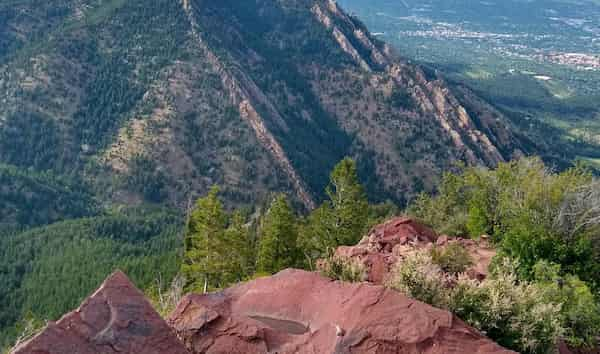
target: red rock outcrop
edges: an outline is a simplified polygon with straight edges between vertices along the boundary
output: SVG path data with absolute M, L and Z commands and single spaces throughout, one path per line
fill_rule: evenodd
M 129 354 L 190 354 L 144 296 L 130 281 L 122 272 L 116 272 L 108 278 L 96 292 L 87 299 L 83 303 L 78 309 L 66 315 L 56 323 L 49 323 L 41 333 L 14 349 L 13 354 L 112 354 L 116 353 Z
M 398 353 L 511 353 L 485 337 L 446 311 L 437 309 L 376 284 L 332 281 L 316 273 L 288 269 L 274 276 L 243 283 L 223 291 L 204 295 L 190 294 L 182 300 L 166 322 L 157 314 L 144 296 L 121 271 L 114 273 L 76 310 L 66 315 L 56 323 L 51 323 L 39 334 L 16 348 L 12 354 L 116 354 L 197 354 L 328 353 Z M 408 218 L 396 218 L 373 229 L 357 246 L 339 248 L 336 254 L 359 260 L 369 267 L 369 281 L 381 284 L 393 265 L 409 252 L 459 242 L 473 255 L 475 265 L 470 269 L 475 277 L 484 276 L 494 251 L 473 240 L 450 239 Z
M 431 229 L 408 217 L 397 217 L 376 227 L 355 246 L 347 246 L 339 247 L 336 251 L 336 256 L 355 260 L 366 266 L 368 281 L 378 284 L 383 284 L 395 264 L 408 254 L 419 250 L 437 247 L 443 248 L 452 243 L 459 243 L 468 251 L 474 263 L 465 272 L 474 279 L 483 279 L 487 274 L 488 267 L 496 252 L 483 237 L 480 241 L 468 239 L 456 238 L 443 235 L 439 236 Z
M 280 353 L 312 353 L 316 354 L 339 353 L 510 353 L 465 324 L 450 313 L 411 299 L 381 286 L 364 283 L 360 284 L 332 281 L 317 274 L 298 270 L 286 270 L 274 276 L 250 281 L 220 292 L 202 295 L 191 294 L 185 297 L 171 315 L 168 321 L 192 353 Z

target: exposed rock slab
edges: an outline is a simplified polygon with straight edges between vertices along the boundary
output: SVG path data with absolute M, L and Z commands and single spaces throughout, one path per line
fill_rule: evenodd
M 49 323 L 41 333 L 13 350 L 13 354 L 112 354 L 116 353 L 127 354 L 190 354 L 172 331 L 143 295 L 122 272 L 116 272 L 108 278 L 96 292 L 87 299 L 83 303 L 78 309 L 66 315 L 56 323 Z
M 408 298 L 399 293 L 380 286 L 367 284 L 354 284 L 332 281 L 317 274 L 298 270 L 286 270 L 271 277 L 258 279 L 217 293 L 202 295 L 193 294 L 185 297 L 169 318 L 169 322 L 192 353 L 317 353 L 321 354 L 332 353 L 510 353 L 465 324 L 450 313 Z
M 471 256 L 473 263 L 465 272 L 472 278 L 481 280 L 486 277 L 489 265 L 496 252 L 483 237 L 480 241 L 468 239 L 456 238 L 443 235 L 439 236 L 430 228 L 408 217 L 398 217 L 377 226 L 355 246 L 347 246 L 339 247 L 336 251 L 336 256 L 356 260 L 364 265 L 367 270 L 368 281 L 378 284 L 383 284 L 395 264 L 400 261 L 407 255 L 415 251 L 437 247 L 443 248 L 452 243 L 459 243 Z

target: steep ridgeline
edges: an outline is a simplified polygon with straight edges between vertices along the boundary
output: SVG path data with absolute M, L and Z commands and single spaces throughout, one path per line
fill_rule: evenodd
M 395 56 L 388 46 L 376 40 L 360 22 L 348 15 L 331 0 L 252 0 L 155 0 L 59 0 L 48 9 L 41 8 L 36 0 L 23 0 L 17 7 L 9 0 L 0 0 L 0 48 L 0 162 L 26 169 L 43 170 L 84 178 L 99 197 L 116 202 L 138 203 L 144 201 L 184 205 L 189 197 L 203 193 L 213 184 L 223 185 L 225 198 L 234 205 L 259 200 L 272 191 L 292 191 L 298 202 L 311 209 L 321 197 L 327 173 L 343 156 L 355 156 L 372 198 L 404 201 L 420 189 L 431 189 L 440 171 L 461 160 L 469 164 L 491 165 L 519 154 L 534 152 L 526 140 L 513 131 L 501 114 L 469 92 L 451 93 L 444 81 Z

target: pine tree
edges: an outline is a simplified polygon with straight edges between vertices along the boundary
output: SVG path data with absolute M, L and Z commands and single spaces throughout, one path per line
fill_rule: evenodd
M 227 257 L 227 244 L 225 238 L 225 228 L 227 221 L 227 216 L 223 209 L 222 203 L 218 199 L 219 188 L 215 186 L 211 188 L 207 196 L 198 200 L 190 218 L 184 244 L 185 252 L 181 271 L 186 280 L 186 289 L 192 291 L 206 290 L 210 287 L 219 287 L 223 280 L 222 273 Z
M 309 218 L 309 228 L 313 245 L 320 257 L 332 251 L 338 246 L 356 244 L 367 230 L 369 215 L 369 204 L 364 190 L 359 181 L 355 162 L 351 158 L 346 158 L 336 165 L 330 176 L 330 183 L 326 190 L 328 198 L 319 208 L 312 212 Z
M 259 245 L 257 261 L 257 269 L 259 273 L 267 273 L 272 274 L 285 268 L 292 267 L 296 265 L 298 259 L 296 218 L 285 196 L 280 194 L 273 201 L 262 222 L 260 233 Z
M 253 258 L 252 256 L 254 248 L 249 236 L 249 231 L 246 225 L 246 218 L 243 213 L 239 211 L 235 211 L 231 217 L 230 223 L 225 233 L 225 237 L 226 241 L 229 246 L 229 252 L 226 256 L 228 260 L 223 270 L 223 276 L 227 283 L 232 283 L 241 281 L 248 276 L 252 274 L 254 269 L 252 262 Z

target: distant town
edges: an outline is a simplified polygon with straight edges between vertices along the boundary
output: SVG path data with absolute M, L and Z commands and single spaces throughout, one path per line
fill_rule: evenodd
M 504 55 L 543 62 L 569 66 L 579 70 L 600 70 L 600 54 L 572 52 L 563 52 L 539 48 L 529 44 L 552 41 L 556 36 L 547 34 L 513 33 L 499 33 L 480 31 L 472 31 L 465 29 L 459 24 L 453 24 L 445 22 L 435 22 L 429 19 L 416 16 L 397 17 L 397 20 L 412 22 L 419 25 L 425 25 L 425 29 L 399 31 L 397 35 L 401 38 L 412 37 L 440 40 L 448 40 L 479 41 L 489 43 L 494 51 Z M 380 16 L 385 15 L 380 12 Z
M 600 70 L 600 55 L 594 55 L 579 53 L 552 53 L 544 56 L 540 59 L 547 61 L 563 65 L 573 66 L 579 69 L 584 70 Z

